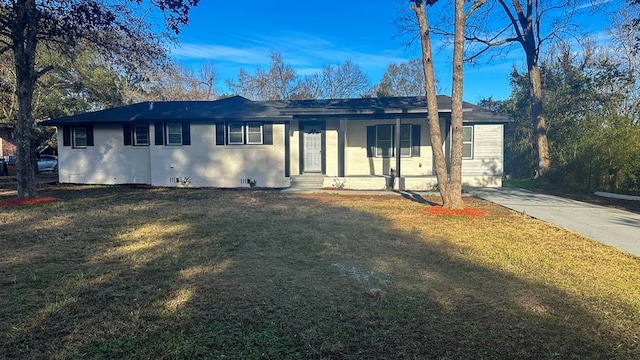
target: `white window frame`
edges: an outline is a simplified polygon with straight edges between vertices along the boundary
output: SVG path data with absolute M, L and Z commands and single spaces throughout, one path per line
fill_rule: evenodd
M 87 128 L 83 126 L 79 126 L 75 127 L 75 125 L 72 129 L 73 139 L 73 148 L 86 148 L 88 145 L 88 143 Z M 84 131 L 84 136 L 77 136 L 79 135 L 77 131 L 81 129 Z M 78 139 L 84 139 L 84 145 L 80 144 L 78 144 Z
M 182 140 L 182 124 L 180 123 L 166 123 L 165 127 L 166 131 L 166 144 L 176 146 L 183 145 Z M 173 134 L 174 136 L 179 135 L 179 141 L 177 142 L 173 142 L 171 141 L 171 137 Z M 180 131 L 176 132 L 170 132 L 170 127 L 176 127 Z
M 463 136 L 462 155 L 462 159 L 467 160 L 473 159 L 474 155 L 474 126 L 470 125 L 466 126 L 463 126 Z M 465 128 L 466 128 L 470 129 L 471 133 L 470 140 L 466 141 L 464 139 L 464 132 Z M 470 147 L 470 152 L 469 156 L 465 156 L 464 151 L 465 145 L 469 145 Z
M 246 143 L 249 144 L 263 144 L 264 140 L 263 129 L 263 124 L 261 123 L 255 122 L 251 122 L 246 124 Z M 258 141 L 251 141 L 251 137 L 252 133 L 254 135 L 258 133 L 260 137 Z M 250 131 L 252 126 L 253 127 L 254 127 L 257 126 L 258 130 L 257 132 L 255 131 Z
M 150 143 L 149 126 L 146 124 L 137 124 L 133 126 L 134 140 L 134 145 L 139 146 L 146 146 L 150 145 Z M 144 141 L 144 139 L 139 138 L 139 134 L 138 129 L 142 129 L 144 130 L 144 134 L 146 134 L 146 141 Z
M 242 145 L 245 143 L 244 124 L 239 122 L 232 122 L 227 124 L 227 134 L 228 144 L 231 145 Z M 235 136 L 240 135 L 241 137 L 240 141 L 232 141 L 232 134 Z M 232 133 L 232 127 L 239 127 L 239 131 L 233 131 Z

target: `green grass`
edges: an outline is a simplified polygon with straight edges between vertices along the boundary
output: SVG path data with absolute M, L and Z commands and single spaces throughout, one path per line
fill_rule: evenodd
M 294 195 L 270 191 L 229 191 L 205 189 L 139 189 L 124 187 L 63 186 L 44 189 L 40 195 L 60 197 L 61 201 L 23 207 L 0 207 L 0 339 L 0 358 L 59 359 L 79 358 L 230 359 L 376 359 L 417 358 L 460 359 L 502 358 L 507 359 L 638 359 L 640 355 L 640 259 L 575 234 L 476 199 L 466 198 L 467 204 L 490 212 L 484 218 L 438 217 L 423 211 L 425 205 L 398 196 Z M 367 294 L 371 288 L 380 288 L 385 296 L 376 300 Z

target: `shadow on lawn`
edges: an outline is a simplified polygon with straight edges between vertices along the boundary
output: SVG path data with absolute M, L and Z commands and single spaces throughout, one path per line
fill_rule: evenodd
M 633 352 L 613 327 L 597 320 L 566 293 L 464 260 L 459 255 L 466 250 L 453 245 L 445 236 L 425 241 L 419 231 L 399 231 L 390 220 L 365 209 L 356 211 L 349 203 L 368 200 L 373 206 L 394 206 L 400 211 L 412 211 L 422 206 L 397 196 L 366 200 L 345 196 L 288 195 L 269 191 L 235 191 L 172 189 L 84 188 L 80 191 L 64 187 L 46 193 L 67 201 L 39 206 L 37 213 L 3 226 L 16 238 L 1 242 L 0 276 L 17 276 L 0 287 L 2 343 L 0 356 L 7 358 L 329 358 L 531 358 L 612 358 Z M 39 228 L 38 220 L 54 222 L 59 214 L 61 229 Z M 384 289 L 385 297 L 377 302 L 366 294 L 373 287 Z M 20 234 L 37 234 L 31 239 L 19 238 Z

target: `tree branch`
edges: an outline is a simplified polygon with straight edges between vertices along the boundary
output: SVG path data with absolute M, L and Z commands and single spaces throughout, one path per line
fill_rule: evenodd
M 12 49 L 12 46 L 3 41 L 0 41 L 0 43 L 6 44 L 4 45 L 6 46 L 0 47 L 0 54 L 2 54 Z
M 503 8 L 508 17 L 517 36 L 518 40 L 518 41 L 522 43 L 524 39 L 523 38 L 522 32 L 520 31 L 519 24 L 517 20 L 512 13 L 511 10 L 506 4 L 504 0 L 499 0 L 499 2 Z M 518 0 L 514 0 L 514 5 L 517 1 Z
M 487 0 L 475 0 L 472 6 L 464 17 L 465 23 L 466 23 L 470 16 L 478 9 L 487 3 Z
M 54 67 L 53 65 L 49 65 L 44 68 L 36 72 L 34 76 L 36 80 L 48 72 L 54 69 Z

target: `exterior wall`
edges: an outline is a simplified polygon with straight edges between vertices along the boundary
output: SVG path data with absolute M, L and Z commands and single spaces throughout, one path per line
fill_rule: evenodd
M 390 157 L 386 158 L 378 157 L 367 157 L 367 126 L 390 124 L 394 124 L 395 120 L 377 120 L 373 121 L 355 121 L 347 122 L 347 141 L 345 153 L 345 176 L 352 176 L 375 175 L 389 175 L 391 169 L 396 170 L 396 157 Z M 403 177 L 412 176 L 430 176 L 434 174 L 434 170 L 429 128 L 426 121 L 412 120 L 414 121 L 403 121 L 404 124 L 420 125 L 420 156 L 416 157 L 401 157 L 401 174 Z M 444 130 L 444 120 L 440 125 Z
M 161 186 L 176 186 L 180 183 L 176 178 L 189 179 L 189 186 L 200 187 L 250 187 L 248 180 L 255 181 L 255 187 L 289 187 L 290 179 L 284 176 L 285 149 L 284 144 L 284 124 L 273 124 L 273 145 L 215 145 L 215 124 L 191 124 L 191 145 L 177 146 L 164 145 L 160 146 L 151 145 L 151 169 L 152 185 Z M 153 123 L 150 127 L 150 134 L 154 133 Z
M 473 132 L 473 158 L 463 160 L 462 169 L 463 184 L 467 186 L 495 186 L 499 187 L 502 186 L 503 167 L 503 142 L 504 126 L 501 124 L 475 124 Z
M 379 190 L 387 188 L 389 177 L 389 169 L 395 169 L 396 165 L 395 157 L 387 158 L 367 158 L 366 126 L 382 124 L 390 124 L 386 121 L 354 121 L 348 122 L 345 172 L 347 176 L 338 178 L 328 173 L 324 180 L 324 187 L 333 187 L 337 182 L 343 184 L 346 189 Z M 462 178 L 463 186 L 472 187 L 502 187 L 503 163 L 503 124 L 478 124 L 474 125 L 473 158 L 464 160 L 462 166 Z M 422 122 L 421 127 L 421 144 L 419 157 L 401 158 L 401 173 L 402 177 L 395 180 L 395 188 L 400 189 L 422 191 L 430 191 L 437 188 L 437 180 L 435 176 L 428 124 Z M 445 129 L 443 121 L 440 128 Z M 407 121 L 402 123 L 411 123 Z
M 250 187 L 248 178 L 259 187 L 289 187 L 290 179 L 284 177 L 284 124 L 273 124 L 273 145 L 215 145 L 215 124 L 191 124 L 191 145 L 175 146 L 153 144 L 154 125 L 150 123 L 149 130 L 151 146 L 123 146 L 123 125 L 95 125 L 93 129 L 95 145 L 80 149 L 59 145 L 59 181 L 63 183 L 107 184 L 126 184 L 130 183 L 147 184 L 158 186 L 183 186 L 177 178 L 186 179 L 189 186 L 200 187 Z M 59 134 L 63 134 L 60 127 Z
M 334 120 L 332 121 L 327 121 L 326 125 L 325 134 L 326 149 L 325 154 L 326 163 L 325 176 L 338 176 L 338 135 L 339 121 Z
M 290 175 L 296 175 L 300 174 L 300 157 L 301 155 L 299 150 L 300 146 L 301 127 L 299 121 L 293 120 L 290 125 L 291 132 L 290 137 Z
M 123 146 L 123 131 L 121 125 L 95 125 L 94 130 L 94 145 L 76 149 L 70 146 L 62 146 L 60 140 L 58 145 L 59 175 L 59 181 L 63 183 L 109 184 L 125 184 L 129 183 L 150 184 L 150 169 L 149 146 Z M 58 127 L 58 135 L 63 133 L 62 127 Z
M 11 131 L 7 129 L 0 129 L 0 157 L 9 156 L 17 156 L 17 149 L 16 145 L 11 138 Z

